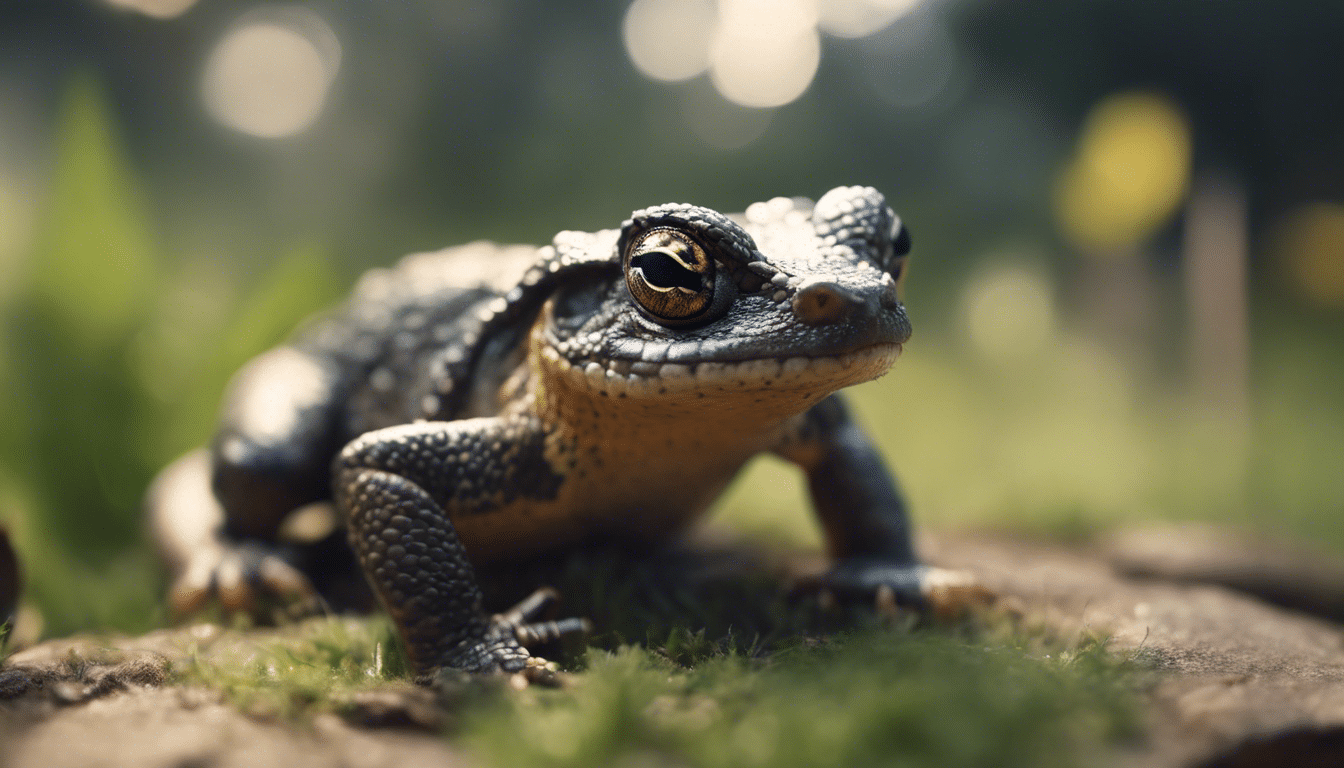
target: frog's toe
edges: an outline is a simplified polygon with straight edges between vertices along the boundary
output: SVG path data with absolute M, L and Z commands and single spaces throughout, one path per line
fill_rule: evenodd
M 880 591 L 884 600 L 893 600 L 900 606 L 923 607 L 925 576 L 932 568 L 919 564 L 894 562 L 878 558 L 863 558 L 853 557 L 839 561 L 821 577 L 818 587 L 831 592 L 842 601 L 850 603 L 876 599 Z
M 528 648 L 564 640 L 573 637 L 583 638 L 593 634 L 593 625 L 588 619 L 571 617 L 562 620 L 538 622 L 514 626 L 513 631 L 520 644 Z
M 536 656 L 528 658 L 527 662 L 523 669 L 510 677 L 510 685 L 516 689 L 526 688 L 530 685 L 538 685 L 548 687 L 557 687 L 561 685 L 561 675 L 556 664 Z
M 222 608 L 229 613 L 249 612 L 256 602 L 256 597 L 251 580 L 247 578 L 246 567 L 242 556 L 237 552 L 230 552 L 225 555 L 215 573 L 216 590 Z
M 248 544 L 204 552 L 194 559 L 169 590 L 169 602 L 179 615 L 195 612 L 216 599 L 226 613 L 254 612 L 259 605 L 276 601 L 311 612 L 318 605 L 317 593 L 306 576 L 277 553 L 264 546 Z
M 442 701 L 457 702 L 484 683 L 489 686 L 498 680 L 519 691 L 533 685 L 549 687 L 559 687 L 565 683 L 566 676 L 559 671 L 556 664 L 536 656 L 525 656 L 521 665 L 511 665 L 512 669 L 507 670 L 498 668 L 493 669 L 468 671 L 450 666 L 441 667 L 431 673 L 417 678 L 415 682 L 435 689 Z
M 492 616 L 492 623 L 511 632 L 520 645 L 529 648 L 574 637 L 583 637 L 592 633 L 593 629 L 591 622 L 585 618 L 568 618 L 557 620 L 537 620 L 552 613 L 559 600 L 559 594 L 551 587 L 542 587 L 506 612 Z
M 317 592 L 308 577 L 288 562 L 276 555 L 267 555 L 262 558 L 255 568 L 255 574 L 259 583 L 267 593 L 288 602 L 309 605 L 315 604 L 318 600 Z
M 994 604 L 997 596 L 968 571 L 930 567 L 925 574 L 921 587 L 928 610 L 940 620 L 949 621 L 973 612 L 984 610 Z
M 174 612 L 179 615 L 194 613 L 207 605 L 214 596 L 214 575 L 218 564 L 218 560 L 197 559 L 174 581 L 168 592 L 168 601 Z
M 484 636 L 478 640 L 462 643 L 447 651 L 429 675 L 417 679 L 421 683 L 442 687 L 446 681 L 460 679 L 464 673 L 489 675 L 504 674 L 514 687 L 525 687 L 530 684 L 558 685 L 558 669 L 555 664 L 530 653 L 529 647 L 591 632 L 591 625 L 586 619 L 536 620 L 557 603 L 558 596 L 553 589 L 545 588 L 536 592 L 506 612 L 492 616 Z
M 519 625 L 534 622 L 552 612 L 559 601 L 559 594 L 553 587 L 541 587 L 505 612 L 491 617 L 494 624 Z
M 892 562 L 878 558 L 849 558 L 839 562 L 822 577 L 819 586 L 848 602 L 871 601 L 879 613 L 890 614 L 908 608 L 928 613 L 939 619 L 953 619 L 975 609 L 987 606 L 994 596 L 968 572 L 952 570 L 917 564 Z

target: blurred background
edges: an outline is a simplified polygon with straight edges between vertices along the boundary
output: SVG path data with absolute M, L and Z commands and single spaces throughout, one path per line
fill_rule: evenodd
M 105 626 L 137 631 L 162 622 L 160 576 L 143 535 L 138 501 L 155 469 L 208 437 L 223 382 L 246 358 L 283 339 L 300 319 L 337 300 L 359 271 L 411 252 L 479 238 L 543 244 L 558 230 L 615 227 L 635 207 L 680 200 L 733 211 L 775 195 L 816 197 L 837 184 L 878 186 L 915 233 L 905 293 L 917 333 L 891 375 L 853 391 L 857 410 L 897 469 L 922 527 L 1006 529 L 1073 538 L 1146 519 L 1213 520 L 1344 548 L 1344 168 L 1344 80 L 1338 77 L 1344 6 L 1307 0 L 670 0 L 320 1 L 285 4 L 231 0 L 0 1 L 0 524 L 9 528 L 28 569 L 30 617 L 51 634 Z M 775 539 L 814 547 L 819 537 L 792 469 L 762 460 L 719 506 L 723 522 Z

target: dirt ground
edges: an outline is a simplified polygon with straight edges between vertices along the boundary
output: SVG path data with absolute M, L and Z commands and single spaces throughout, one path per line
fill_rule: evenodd
M 1344 765 L 1344 634 L 1334 621 L 1344 616 L 1344 559 L 1202 526 L 1128 531 L 1098 544 L 1074 547 L 993 536 L 937 535 L 922 542 L 930 562 L 971 572 L 998 597 L 999 606 L 1061 634 L 1085 631 L 1110 636 L 1111 650 L 1135 654 L 1158 671 L 1149 697 L 1149 737 L 1119 758 L 1132 766 L 1212 767 Z M 121 765 L 158 766 L 449 766 L 470 762 L 432 732 L 441 716 L 428 692 L 408 686 L 366 695 L 350 707 L 351 716 L 323 715 L 304 728 L 241 714 L 213 691 L 166 684 L 168 664 L 192 647 L 208 646 L 213 628 L 206 626 L 157 632 L 119 643 L 114 653 L 89 640 L 55 640 L 17 653 L 0 668 L 0 767 Z

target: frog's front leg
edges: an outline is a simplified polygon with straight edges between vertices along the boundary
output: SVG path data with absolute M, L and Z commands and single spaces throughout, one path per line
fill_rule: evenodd
M 891 475 L 870 439 L 851 418 L 839 396 L 832 395 L 795 420 L 775 452 L 799 465 L 807 475 L 811 498 L 822 524 L 835 565 L 823 578 L 824 585 L 844 594 L 874 596 L 890 590 L 899 603 L 925 605 L 933 569 L 920 564 L 914 552 L 906 506 Z
M 545 458 L 545 431 L 537 420 L 529 415 L 401 425 L 365 434 L 348 445 L 334 463 L 334 492 L 337 508 L 347 516 L 350 540 L 367 578 L 400 632 L 417 673 L 424 676 L 443 666 L 478 673 L 532 671 L 536 665 L 520 642 L 517 619 L 488 616 L 482 609 L 482 592 L 451 518 L 489 512 L 527 498 L 553 498 L 561 481 Z

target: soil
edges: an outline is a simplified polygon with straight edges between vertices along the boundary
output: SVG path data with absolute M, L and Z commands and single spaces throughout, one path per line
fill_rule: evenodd
M 1123 765 L 1205 768 L 1344 765 L 1344 634 L 1334 621 L 1344 616 L 1344 560 L 1311 549 L 1214 528 L 1184 527 L 1125 531 L 1099 543 L 1075 546 L 990 535 L 939 535 L 921 543 L 928 559 L 943 567 L 968 571 L 995 596 L 996 606 L 1065 637 L 1082 632 L 1109 637 L 1108 648 L 1156 671 L 1148 690 L 1148 736 L 1118 756 Z M 170 660 L 209 644 L 217 629 L 204 624 L 115 642 L 75 638 L 44 643 L 13 655 L 0 669 L 0 766 L 249 766 L 294 768 L 323 765 L 375 766 L 460 765 L 470 761 L 435 733 L 446 716 L 427 691 L 408 686 L 362 694 L 338 715 L 321 715 L 303 726 L 241 714 L 216 691 L 167 684 Z

